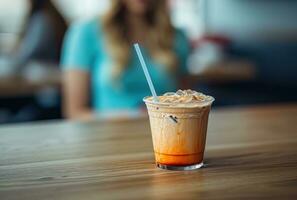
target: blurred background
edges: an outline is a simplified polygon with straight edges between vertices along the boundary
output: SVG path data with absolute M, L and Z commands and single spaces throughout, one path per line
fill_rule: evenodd
M 190 40 L 191 48 L 191 53 L 187 63 L 189 73 L 187 77 L 187 87 L 212 95 L 216 98 L 215 107 L 278 103 L 285 102 L 297 102 L 297 1 L 293 0 L 169 0 L 169 7 L 171 20 L 174 26 L 183 29 Z M 61 105 L 62 72 L 59 66 L 63 34 L 71 23 L 78 20 L 91 18 L 97 15 L 103 15 L 110 6 L 110 0 L 57 0 L 53 2 L 61 15 L 60 22 L 64 20 L 65 23 L 55 24 L 60 36 L 54 43 L 46 27 L 42 26 L 40 22 L 43 16 L 32 17 L 32 21 L 28 22 L 31 9 L 27 0 L 0 0 L 0 124 L 32 121 L 62 118 Z M 39 30 L 44 37 L 39 38 L 33 37 Z M 31 26 L 29 39 L 24 32 Z M 33 23 L 41 25 L 36 28 L 32 28 Z M 29 41 L 37 41 L 43 45 L 38 46 L 36 42 L 28 42 Z M 37 48 L 41 55 L 35 52 L 33 47 Z M 26 38 L 27 42 L 22 42 Z

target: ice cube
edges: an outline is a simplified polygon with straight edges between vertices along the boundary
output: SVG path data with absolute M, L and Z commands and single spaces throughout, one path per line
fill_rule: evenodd
M 193 96 L 191 95 L 192 96 L 188 95 L 184 97 L 182 102 L 185 103 L 189 103 L 193 101 Z
M 164 96 L 173 96 L 177 93 L 173 92 L 168 92 L 163 95 Z
M 192 89 L 188 89 L 184 91 L 187 95 L 191 95 L 195 94 L 196 91 L 190 90 Z
M 186 95 L 185 94 L 183 90 L 179 90 L 175 93 L 180 96 Z

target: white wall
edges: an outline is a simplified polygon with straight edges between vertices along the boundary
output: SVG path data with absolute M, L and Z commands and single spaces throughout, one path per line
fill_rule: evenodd
M 181 28 L 187 32 L 189 37 L 193 38 L 197 38 L 203 34 L 203 22 L 201 21 L 200 14 L 200 7 L 199 0 L 171 0 L 171 18 L 173 23 L 175 27 Z
M 27 8 L 27 4 L 25 0 L 0 0 L 0 32 L 4 33 L 17 32 L 20 28 L 23 22 L 23 18 L 25 17 Z
M 206 20 L 208 31 L 214 33 L 222 33 L 237 38 L 241 39 L 258 37 L 262 39 L 269 38 L 276 38 L 297 37 L 297 1 L 291 0 L 204 0 L 208 4 Z
M 110 0 L 53 0 L 60 9 L 68 21 L 72 21 L 77 19 L 88 18 L 92 17 L 95 15 L 99 15 L 105 12 L 108 8 L 110 4 Z
M 87 18 L 104 12 L 108 8 L 110 0 L 54 0 L 54 3 L 57 5 L 58 9 L 62 11 L 62 13 L 68 21 L 71 21 L 80 18 Z M 24 20 L 28 10 L 28 5 L 26 0 L 0 0 L 0 33 L 18 33 Z

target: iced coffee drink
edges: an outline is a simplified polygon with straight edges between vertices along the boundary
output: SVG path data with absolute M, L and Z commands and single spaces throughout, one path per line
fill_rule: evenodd
M 164 169 L 179 170 L 188 170 L 197 169 L 203 166 L 203 158 L 205 146 L 208 121 L 208 118 L 212 103 L 215 98 L 190 90 L 180 90 L 174 93 L 170 92 L 158 97 L 158 101 L 154 101 L 152 97 L 143 98 L 148 110 L 150 120 L 155 158 L 157 166 Z

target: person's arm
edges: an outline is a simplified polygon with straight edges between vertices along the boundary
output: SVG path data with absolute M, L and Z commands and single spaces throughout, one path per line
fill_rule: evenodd
M 86 72 L 79 70 L 68 70 L 64 72 L 63 79 L 63 113 L 66 118 L 71 119 L 80 119 L 85 120 L 92 119 L 94 114 L 89 106 L 89 95 L 90 97 L 89 91 L 90 85 L 89 87 L 90 78 L 88 72 Z
M 78 24 L 71 27 L 67 33 L 65 37 L 62 54 L 63 80 L 63 113 L 66 118 L 71 119 L 91 119 L 94 115 L 92 110 L 89 105 L 90 99 L 90 77 L 92 62 L 94 54 L 93 46 L 94 42 L 91 36 L 92 36 L 90 26 L 87 24 Z

